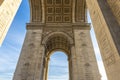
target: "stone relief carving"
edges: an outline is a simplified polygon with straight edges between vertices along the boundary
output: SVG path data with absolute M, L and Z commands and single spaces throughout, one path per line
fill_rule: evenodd
M 67 29 L 59 28 L 48 28 L 44 29 L 43 33 L 43 37 L 44 37 L 51 33 L 56 32 L 61 32 L 65 33 L 71 37 L 73 38 L 73 32 L 71 28 L 65 28 Z
M 102 35 L 99 37 L 101 44 L 101 46 L 104 52 L 103 55 L 104 53 L 104 57 L 103 57 L 105 61 L 105 63 L 108 67 L 109 66 L 115 63 L 115 59 L 114 54 L 113 52 L 112 54 L 113 50 L 111 46 L 108 41 L 109 41 L 105 32 L 103 32 L 105 31 L 101 29 L 101 31 Z M 111 50 L 112 50 L 112 51 L 111 52 Z

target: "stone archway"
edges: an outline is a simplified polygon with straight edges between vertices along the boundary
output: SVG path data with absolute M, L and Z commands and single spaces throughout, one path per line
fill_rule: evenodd
M 70 59 L 70 47 L 72 43 L 70 43 L 70 40 L 73 38 L 71 38 L 66 34 L 62 32 L 57 32 L 59 33 L 54 32 L 56 33 L 52 33 L 47 36 L 44 38 L 43 37 L 43 42 L 45 46 L 46 50 L 45 48 L 45 60 L 44 65 L 45 63 L 44 70 L 44 76 L 43 80 L 47 80 L 48 79 L 47 75 L 48 77 L 48 69 L 49 61 L 51 54 L 55 51 L 59 51 L 57 50 L 65 52 L 69 59 Z M 70 74 L 72 72 L 69 72 L 69 76 Z M 72 65 L 70 63 L 69 63 L 69 65 Z M 70 66 L 68 66 L 70 67 L 72 66 Z M 72 41 L 73 43 L 73 40 Z
M 97 66 L 95 57 L 89 31 L 90 31 L 90 26 L 87 22 L 86 17 L 86 5 L 90 12 L 90 16 L 91 16 L 96 35 L 103 59 L 109 80 L 118 80 L 120 76 L 119 77 L 120 67 L 119 69 L 120 63 L 120 59 L 119 55 L 120 51 L 120 28 L 118 22 L 119 17 L 116 19 L 117 14 L 114 13 L 112 8 L 110 2 L 109 4 L 109 0 L 57 0 L 30 0 L 31 16 L 31 20 L 29 24 L 27 24 L 27 32 L 26 37 L 20 57 L 16 70 L 14 77 L 14 80 L 45 80 L 44 74 L 45 72 L 45 68 L 46 54 L 55 49 L 64 49 L 64 50 L 69 52 L 70 54 L 70 58 L 69 60 L 71 68 L 70 69 L 70 80 L 100 80 L 100 77 L 99 72 Z M 60 40 L 56 40 L 60 38 Z M 54 36 L 51 35 L 54 34 Z M 63 34 L 58 34 L 61 33 Z
M 69 68 L 70 74 L 69 72 L 70 77 L 69 80 L 77 80 L 81 79 L 86 80 L 100 80 L 100 77 L 94 53 L 93 48 L 91 41 L 90 34 L 90 30 L 89 25 L 85 24 L 79 25 L 79 28 L 78 25 L 70 26 L 66 28 L 61 27 L 57 25 L 56 24 L 56 28 L 52 27 L 48 27 L 47 25 L 45 26 L 47 27 L 41 28 L 36 27 L 41 25 L 34 25 L 29 24 L 27 29 L 28 29 L 25 41 L 24 47 L 23 47 L 19 62 L 14 76 L 14 80 L 27 80 L 25 79 L 33 80 L 31 79 L 38 80 L 47 80 L 48 63 L 49 57 L 48 59 L 49 54 L 51 51 L 59 49 L 64 51 L 68 53 L 69 57 Z M 34 29 L 30 26 L 35 26 Z M 74 34 L 74 38 L 73 36 Z M 65 32 L 66 31 L 68 32 Z
M 31 14 L 31 21 L 27 26 L 27 32 L 25 41 L 23 47 L 18 64 L 16 70 L 13 80 L 47 80 L 48 63 L 49 57 L 48 57 L 50 52 L 54 50 L 59 49 L 64 51 L 68 53 L 69 59 L 69 72 L 70 77 L 69 80 L 100 80 L 100 76 L 97 65 L 90 36 L 90 26 L 86 21 L 86 16 L 85 11 L 86 13 L 85 6 L 85 1 L 83 0 L 56 0 L 30 0 Z

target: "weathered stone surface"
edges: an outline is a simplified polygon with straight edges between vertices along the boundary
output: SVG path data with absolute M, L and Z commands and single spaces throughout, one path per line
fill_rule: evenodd
M 42 74 L 43 65 L 44 47 L 40 44 L 42 36 L 42 30 L 28 30 L 26 36 L 23 47 L 21 52 L 20 59 L 19 59 L 17 67 L 15 73 L 13 80 L 34 80 L 32 79 L 37 80 L 41 80 L 39 79 L 43 80 L 42 79 L 41 75 L 42 76 L 41 72 Z
M 100 80 L 100 75 L 98 70 L 97 65 L 89 32 L 90 30 L 89 24 L 86 23 L 86 14 L 85 10 L 87 5 L 88 10 L 89 10 L 98 42 L 103 60 L 108 77 L 108 80 L 119 80 L 120 76 L 120 56 L 119 58 L 120 52 L 120 31 L 119 18 L 119 14 L 120 8 L 116 14 L 115 12 L 117 8 L 118 10 L 119 5 L 117 4 L 119 4 L 118 0 L 116 2 L 111 0 L 106 0 L 108 1 L 102 0 L 53 0 L 30 0 L 31 14 L 31 22 L 27 25 L 27 29 L 28 29 L 26 37 L 21 54 L 16 70 L 14 77 L 14 80 L 47 80 L 48 66 L 49 58 L 51 54 L 52 51 L 61 50 L 67 53 L 69 61 L 69 72 L 70 76 L 69 79 L 72 80 Z
M 120 69 L 120 68 L 117 67 L 120 66 L 120 56 L 119 58 L 120 52 L 120 38 L 119 40 L 120 35 L 119 34 L 120 30 L 120 26 L 117 22 L 116 19 L 120 18 L 118 17 L 119 18 L 115 18 L 114 13 L 116 12 L 111 11 L 111 9 L 110 8 L 114 9 L 116 7 L 110 7 L 110 1 L 111 2 L 117 2 L 115 1 L 109 0 L 105 1 L 106 0 L 86 0 L 87 5 L 89 10 L 93 25 L 97 39 L 100 49 L 103 60 L 105 67 L 108 79 L 109 80 L 118 80 L 120 77 L 120 73 L 119 75 Z M 108 4 L 107 1 L 108 1 L 109 3 L 109 6 Z M 113 3 L 111 3 L 111 4 L 115 4 Z M 119 12 L 119 9 L 118 10 Z
M 99 74 L 97 66 L 94 52 L 93 47 L 91 41 L 89 30 L 80 30 L 76 29 L 74 30 L 75 44 L 76 59 L 78 71 L 78 75 L 80 76 L 79 79 L 82 80 L 100 80 L 100 74 Z
M 120 1 L 118 0 L 107 0 L 108 3 L 112 11 L 112 12 L 115 16 L 115 17 L 119 24 L 120 24 Z

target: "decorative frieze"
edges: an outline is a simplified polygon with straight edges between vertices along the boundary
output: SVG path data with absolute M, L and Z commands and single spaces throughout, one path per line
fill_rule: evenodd
M 103 34 L 99 36 L 99 38 L 102 50 L 103 54 L 104 54 L 103 59 L 106 65 L 109 66 L 115 63 L 115 59 L 114 55 L 113 51 L 114 53 L 113 49 L 109 43 L 109 41 L 105 31 L 102 29 L 99 31 L 99 35 L 100 33 Z

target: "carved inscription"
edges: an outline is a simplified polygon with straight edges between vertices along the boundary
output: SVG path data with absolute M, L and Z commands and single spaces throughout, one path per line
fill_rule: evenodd
M 101 44 L 100 42 L 104 55 L 104 59 L 107 66 L 109 66 L 115 63 L 114 53 L 113 53 L 111 45 L 110 46 L 109 41 L 106 34 L 103 29 L 99 30 L 102 32 L 99 32 L 103 34 L 100 36 L 100 40 Z

